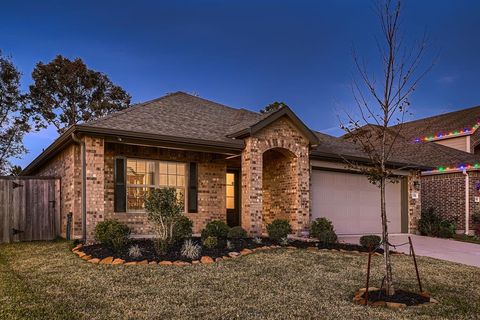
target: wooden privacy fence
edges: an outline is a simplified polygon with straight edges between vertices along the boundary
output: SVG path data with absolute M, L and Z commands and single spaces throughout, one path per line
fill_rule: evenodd
M 59 233 L 60 223 L 60 180 L 56 178 L 38 177 L 0 177 L 0 243 L 5 243 L 16 241 L 51 240 L 55 239 Z

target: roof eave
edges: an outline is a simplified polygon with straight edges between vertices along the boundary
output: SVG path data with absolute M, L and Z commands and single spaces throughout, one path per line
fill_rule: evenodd
M 66 131 L 28 165 L 21 173 L 23 176 L 31 174 L 39 167 L 53 157 L 67 145 L 72 142 L 71 134 L 75 133 L 100 136 L 113 138 L 112 141 L 121 142 L 125 140 L 140 141 L 149 141 L 151 146 L 166 147 L 174 148 L 179 147 L 186 149 L 190 149 L 202 152 L 223 153 L 232 155 L 237 154 L 242 151 L 244 147 L 242 141 L 237 141 L 230 143 L 226 142 L 168 136 L 136 132 L 95 127 L 84 125 L 76 125 L 71 127 Z

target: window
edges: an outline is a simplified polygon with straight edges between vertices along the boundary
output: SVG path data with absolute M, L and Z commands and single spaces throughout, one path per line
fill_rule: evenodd
M 185 202 L 185 164 L 171 161 L 153 161 L 145 160 L 127 159 L 127 211 L 140 211 L 144 210 L 144 201 L 147 194 L 155 188 L 161 188 L 172 187 L 176 189 L 177 195 L 182 202 Z
M 235 209 L 235 174 L 233 173 L 227 173 L 226 178 L 226 208 L 229 209 Z

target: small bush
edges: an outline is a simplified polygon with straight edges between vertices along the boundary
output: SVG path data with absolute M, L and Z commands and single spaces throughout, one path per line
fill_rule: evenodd
M 377 248 L 380 245 L 381 241 L 381 237 L 377 235 L 365 235 L 360 238 L 360 244 L 367 249 L 370 248 L 373 250 Z
M 130 229 L 125 225 L 117 221 L 113 220 L 107 220 L 98 223 L 95 227 L 94 234 L 95 240 L 105 245 L 115 251 L 119 251 L 125 248 L 129 241 Z
M 247 238 L 247 232 L 240 226 L 235 226 L 230 229 L 227 236 L 230 239 L 242 239 Z
M 252 241 L 256 244 L 258 245 L 262 244 L 262 238 L 258 237 L 254 237 Z
M 421 235 L 429 236 L 446 238 L 450 238 L 454 236 L 455 232 L 455 226 L 453 222 L 449 220 L 443 218 L 439 215 L 436 214 L 434 208 L 430 208 L 421 212 L 421 218 L 418 222 L 418 227 Z
M 187 217 L 183 215 L 182 215 L 178 217 L 174 226 L 173 233 L 173 237 L 175 242 L 179 242 L 189 238 L 191 238 L 192 234 L 193 222 Z
M 193 260 L 195 260 L 199 258 L 201 253 L 201 246 L 195 243 L 191 240 L 186 240 L 183 245 L 181 249 L 181 255 L 186 258 Z
M 332 222 L 326 218 L 322 217 L 323 218 L 318 218 L 311 223 L 310 230 L 310 235 L 314 238 L 318 239 L 322 243 L 326 244 L 337 243 L 337 236 L 334 229 Z
M 480 224 L 480 213 L 477 212 L 477 213 L 472 214 L 471 219 L 472 219 L 472 223 L 476 224 Z
M 130 247 L 128 253 L 129 257 L 136 259 L 142 256 L 142 252 L 139 246 L 138 245 L 134 245 Z
M 284 246 L 288 246 L 290 243 L 290 239 L 289 241 L 288 237 L 283 237 L 285 238 L 281 238 L 279 242 L 280 244 L 280 245 Z
M 171 242 L 167 239 L 158 238 L 154 238 L 153 241 L 154 247 L 157 254 L 161 256 L 167 254 L 169 250 L 172 246 Z
M 229 240 L 227 240 L 226 244 L 226 248 L 229 250 L 233 250 L 235 248 L 233 243 Z
M 205 229 L 202 230 L 201 235 L 202 239 L 205 239 L 209 237 L 215 237 L 218 239 L 226 239 L 228 235 L 230 228 L 225 222 L 218 220 L 217 220 L 209 222 L 206 226 Z
M 217 237 L 211 236 L 210 236 L 203 240 L 203 245 L 207 248 L 211 249 L 217 247 L 218 243 L 218 241 Z
M 280 242 L 282 238 L 286 238 L 292 231 L 290 224 L 287 220 L 282 220 L 278 219 L 273 221 L 271 221 L 273 222 L 267 225 L 267 231 L 268 235 L 271 239 L 275 241 Z

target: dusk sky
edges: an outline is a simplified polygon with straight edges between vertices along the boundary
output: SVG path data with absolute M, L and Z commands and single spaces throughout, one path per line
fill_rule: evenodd
M 132 95 L 134 102 L 140 102 L 161 96 L 169 92 L 183 91 L 231 106 L 248 108 L 256 111 L 273 101 L 284 101 L 313 129 L 335 135 L 341 134 L 337 116 L 355 108 L 350 88 L 355 72 L 351 52 L 352 46 L 374 67 L 377 51 L 373 37 L 379 33 L 378 19 L 373 13 L 371 1 L 348 0 L 336 1 L 196 1 L 124 1 L 5 1 L 0 12 L 0 48 L 5 55 L 10 55 L 23 74 L 22 84 L 25 91 L 31 81 L 30 74 L 37 61 L 50 62 L 58 53 L 70 58 L 81 57 L 90 68 L 103 72 Z M 407 40 L 417 39 L 426 29 L 430 37 L 433 51 L 440 52 L 440 57 L 435 67 L 422 82 L 412 98 L 412 118 L 419 118 L 474 106 L 480 104 L 480 1 L 410 1 L 406 2 L 403 14 L 403 25 Z M 56 131 L 52 128 L 27 135 L 25 143 L 30 152 L 22 159 L 13 162 L 24 167 L 57 137 Z

